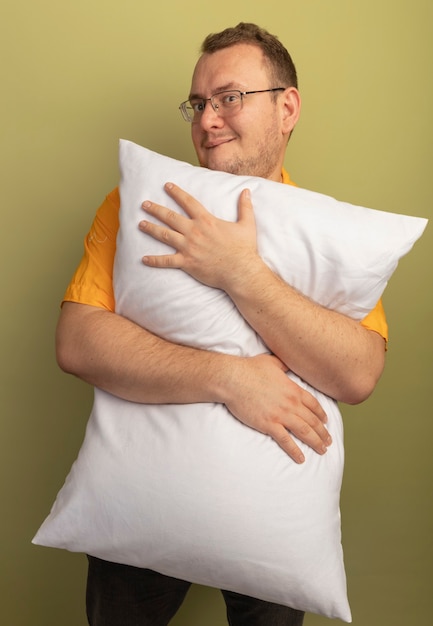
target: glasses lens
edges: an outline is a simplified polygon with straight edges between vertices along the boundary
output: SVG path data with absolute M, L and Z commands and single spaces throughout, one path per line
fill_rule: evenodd
M 206 101 L 203 99 L 192 99 L 187 102 L 187 108 L 189 116 L 191 122 L 197 122 L 201 117 L 206 105 Z
M 212 97 L 213 102 L 214 106 L 217 110 L 220 115 L 227 116 L 231 115 L 235 113 L 241 108 L 242 100 L 242 96 L 240 91 L 226 91 L 217 94 Z
M 191 122 L 192 120 L 192 110 L 188 101 L 184 102 L 182 102 L 179 107 L 181 113 L 183 118 L 186 122 Z
M 189 100 L 182 103 L 179 108 L 185 121 L 190 122 L 195 122 L 199 120 L 204 109 L 205 105 L 205 101 L 202 99 L 192 99 L 194 100 Z

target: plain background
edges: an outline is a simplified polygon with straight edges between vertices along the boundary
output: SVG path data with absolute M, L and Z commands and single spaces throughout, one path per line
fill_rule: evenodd
M 9 626 L 84 626 L 85 557 L 30 545 L 31 539 L 45 517 L 79 449 L 92 400 L 91 388 L 58 370 L 54 356 L 54 332 L 62 293 L 82 253 L 82 241 L 101 199 L 118 183 L 117 150 L 120 136 L 172 157 L 195 162 L 187 127 L 176 107 L 188 95 L 191 73 L 203 36 L 243 21 L 255 21 L 281 37 L 297 64 L 304 109 L 288 150 L 287 167 L 297 184 L 355 203 L 389 211 L 432 217 L 433 7 L 431 0 L 269 0 L 255 3 L 231 0 L 208 3 L 84 0 L 64 3 L 52 0 L 3 0 L 0 18 L 1 74 L 0 122 L 1 132 L 1 368 L 1 583 L 0 622 Z M 342 500 L 344 546 L 354 626 L 430 625 L 432 606 L 432 354 L 432 225 L 401 263 L 384 296 L 391 333 L 386 371 L 373 397 L 360 407 L 344 407 L 347 458 Z M 226 623 L 219 592 L 196 587 L 173 622 L 175 626 L 215 626 Z M 308 615 L 306 626 L 325 625 L 327 619 Z

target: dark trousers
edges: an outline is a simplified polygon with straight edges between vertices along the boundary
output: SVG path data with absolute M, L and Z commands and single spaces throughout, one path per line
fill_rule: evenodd
M 112 563 L 93 557 L 88 557 L 89 563 L 86 603 L 89 626 L 166 626 L 179 609 L 192 583 L 161 575 L 150 570 Z M 304 616 L 303 612 L 276 604 L 266 602 L 228 591 L 222 591 L 226 606 L 229 626 L 302 626 Z

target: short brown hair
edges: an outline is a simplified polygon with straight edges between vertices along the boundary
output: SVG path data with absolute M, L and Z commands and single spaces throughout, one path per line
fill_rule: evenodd
M 269 32 L 253 23 L 245 23 L 241 22 L 237 26 L 227 28 L 219 33 L 209 34 L 205 39 L 201 47 L 201 53 L 211 54 L 219 50 L 239 44 L 245 43 L 257 46 L 261 49 L 265 58 L 268 63 L 272 79 L 277 81 L 281 86 L 288 87 L 298 87 L 297 75 L 295 66 L 289 53 L 276 36 L 270 34 Z

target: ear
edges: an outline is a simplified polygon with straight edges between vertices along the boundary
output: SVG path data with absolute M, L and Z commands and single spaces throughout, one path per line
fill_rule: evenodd
M 279 101 L 280 100 L 282 128 L 283 133 L 289 136 L 293 130 L 299 118 L 301 109 L 301 98 L 298 90 L 293 87 L 288 87 L 281 95 Z

